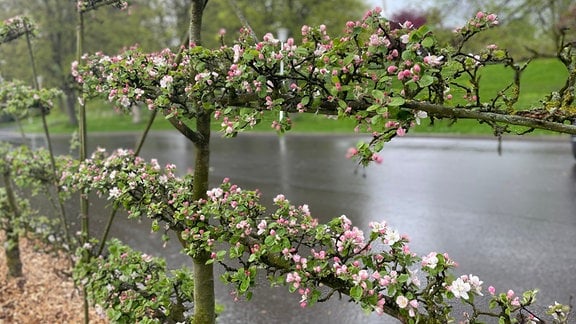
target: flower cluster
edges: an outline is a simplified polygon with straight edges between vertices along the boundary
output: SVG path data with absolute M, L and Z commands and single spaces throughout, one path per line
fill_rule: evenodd
M 16 17 L 9 18 L 1 22 L 0 23 L 0 44 L 8 42 L 16 39 L 24 35 L 29 34 L 34 34 L 36 27 L 30 18 L 26 16 L 14 16 Z
M 0 83 L 0 100 L 3 104 L 0 107 L 0 113 L 5 113 L 17 118 L 21 118 L 27 116 L 31 113 L 34 114 L 34 109 L 36 109 L 36 114 L 41 113 L 48 113 L 54 105 L 54 100 L 61 96 L 61 91 L 57 89 L 41 89 L 37 90 L 25 84 L 21 81 L 12 81 Z
M 498 25 L 499 23 L 497 15 L 490 13 L 479 11 L 472 19 L 468 20 L 465 26 L 456 29 L 456 32 L 459 33 L 465 37 L 468 37 L 478 32 Z
M 45 216 L 49 213 L 41 214 L 37 209 L 33 208 L 28 197 L 46 193 L 50 195 L 50 188 L 55 181 L 51 168 L 49 154 L 45 149 L 32 150 L 25 146 L 13 147 L 7 143 L 0 143 L 0 172 L 3 186 L 0 190 L 0 205 L 3 212 L 0 216 L 0 229 L 20 234 L 31 234 L 36 239 L 41 239 L 49 244 L 49 249 L 70 251 L 70 241 L 65 236 L 62 226 L 58 219 Z M 15 242 L 7 242 L 11 244 Z
M 152 159 L 148 164 L 141 158 L 134 155 L 132 151 L 121 149 L 109 154 L 103 149 L 98 149 L 85 161 L 81 163 L 68 157 L 62 157 L 63 170 L 61 174 L 60 185 L 65 195 L 75 191 L 84 194 L 94 191 L 100 196 L 112 201 L 116 205 L 124 205 L 131 217 L 137 218 L 147 216 L 158 222 L 159 218 L 170 223 L 170 220 L 161 218 L 172 212 L 177 202 L 176 197 L 182 199 L 188 195 L 188 188 L 191 181 L 189 176 L 182 178 L 176 177 L 174 173 L 174 166 L 170 164 L 163 168 L 159 165 L 157 159 Z M 156 224 L 154 230 L 159 230 Z M 140 202 L 149 202 L 144 205 Z
M 151 323 L 173 321 L 179 321 L 184 322 L 190 315 L 190 310 L 193 299 L 193 286 L 192 275 L 189 270 L 183 269 L 172 271 L 168 271 L 164 260 L 140 253 L 115 239 L 108 242 L 107 254 L 87 259 L 80 257 L 93 246 L 89 243 L 77 251 L 78 260 L 75 264 L 73 274 L 77 282 L 82 283 L 87 292 L 87 296 L 97 309 L 111 321 L 128 323 L 141 322 Z
M 112 5 L 122 10 L 126 9 L 128 6 L 128 1 L 122 0 L 77 0 L 76 7 L 79 12 L 85 12 L 96 9 L 101 6 Z

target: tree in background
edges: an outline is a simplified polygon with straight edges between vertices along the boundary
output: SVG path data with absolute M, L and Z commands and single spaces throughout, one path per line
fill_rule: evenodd
M 0 6 L 4 10 L 0 18 L 4 19 L 28 11 L 42 30 L 33 41 L 38 62 L 38 73 L 42 77 L 41 82 L 43 86 L 60 88 L 64 94 L 67 102 L 59 104 L 68 115 L 71 124 L 77 124 L 75 110 L 76 96 L 70 75 L 70 65 L 75 56 L 76 10 L 73 2 L 52 0 L 14 1 L 2 0 Z M 163 17 L 163 8 L 158 0 L 141 0 L 135 2 L 128 10 L 128 14 L 119 11 L 115 8 L 104 8 L 91 12 L 88 18 L 85 37 L 86 51 L 103 51 L 109 53 L 117 53 L 124 47 L 136 43 L 148 50 L 156 50 L 166 46 L 164 32 L 165 23 L 159 17 Z M 33 80 L 29 66 L 27 50 L 25 42 L 17 42 L 12 46 L 0 48 L 0 75 L 7 80 Z
M 434 21 L 439 21 L 438 14 L 443 15 L 443 21 L 449 21 L 454 17 L 447 17 L 445 8 L 451 8 L 451 15 L 470 16 L 480 10 L 486 10 L 497 13 L 501 17 L 504 24 L 503 28 L 494 29 L 482 35 L 469 43 L 467 49 L 474 51 L 483 48 L 488 40 L 498 40 L 499 46 L 503 48 L 507 48 L 511 55 L 518 58 L 526 58 L 536 56 L 544 56 L 548 57 L 556 55 L 556 50 L 560 45 L 567 32 L 573 37 L 576 33 L 565 30 L 570 21 L 574 21 L 575 11 L 573 1 L 569 0 L 469 0 L 465 1 L 457 0 L 435 0 L 435 9 L 430 13 L 436 13 L 437 17 Z
M 394 29 L 400 29 L 402 24 L 408 20 L 416 29 L 423 25 L 427 23 L 427 18 L 426 13 L 419 10 L 414 10 L 404 9 L 394 14 L 390 17 L 391 23 L 391 27 Z
M 287 28 L 289 37 L 300 38 L 300 28 L 304 25 L 326 25 L 328 30 L 334 33 L 341 33 L 346 21 L 360 18 L 368 8 L 364 0 L 327 0 L 323 1 L 305 0 L 256 0 L 252 1 L 242 0 L 219 0 L 211 1 L 205 12 L 205 17 L 211 17 L 205 20 L 203 26 L 204 46 L 212 48 L 220 45 L 219 31 L 224 28 L 229 34 L 228 40 L 238 39 L 240 29 L 247 21 L 257 37 L 261 38 L 265 34 L 269 32 L 277 36 L 278 28 Z

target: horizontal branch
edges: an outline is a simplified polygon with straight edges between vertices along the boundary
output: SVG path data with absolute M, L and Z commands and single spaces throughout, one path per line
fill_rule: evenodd
M 555 132 L 576 135 L 576 125 L 572 125 L 536 118 L 517 115 L 475 110 L 472 108 L 454 107 L 424 102 L 418 102 L 415 101 L 406 103 L 399 107 L 407 109 L 423 111 L 427 112 L 429 116 L 437 118 L 468 119 L 472 119 L 489 122 L 498 122 L 513 125 L 522 126 L 530 128 L 547 130 Z M 226 106 L 249 107 L 253 105 L 255 109 L 264 109 L 257 102 L 258 98 L 255 94 L 238 96 L 224 99 L 219 102 L 222 106 Z M 339 107 L 337 101 L 323 101 L 316 109 L 306 111 L 310 113 L 317 113 L 329 115 L 337 115 Z M 298 112 L 296 105 L 300 102 L 300 98 L 292 96 L 284 96 L 285 102 L 283 106 L 286 107 L 285 111 L 294 113 Z M 348 101 L 347 104 L 351 109 L 351 113 L 364 111 L 372 104 L 365 101 Z
M 323 277 L 313 278 L 324 285 L 335 290 L 344 295 L 350 296 L 350 290 L 352 287 L 348 282 L 337 277 L 333 274 Z M 268 266 L 286 271 L 291 271 L 293 270 L 290 265 L 282 255 L 268 252 L 261 257 L 261 261 Z M 386 303 L 382 306 L 385 313 L 399 320 L 403 321 L 404 319 L 393 300 L 388 296 L 384 296 Z M 264 242 L 262 242 L 253 237 L 245 237 L 242 241 L 243 244 L 249 248 L 256 245 L 264 245 Z
M 556 132 L 576 135 L 576 125 L 571 125 L 540 119 L 515 115 L 503 114 L 491 112 L 478 111 L 467 108 L 460 108 L 450 107 L 434 104 L 418 102 L 411 103 L 406 103 L 403 107 L 416 110 L 426 111 L 429 115 L 440 118 L 473 119 L 485 121 L 506 123 L 507 124 L 547 130 Z

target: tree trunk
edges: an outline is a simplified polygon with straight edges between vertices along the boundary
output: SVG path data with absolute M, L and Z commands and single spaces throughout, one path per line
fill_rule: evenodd
M 7 271 L 7 278 L 19 278 L 23 276 L 22 267 L 22 262 L 20 256 L 19 235 L 17 230 L 13 226 L 15 220 L 20 217 L 20 215 L 11 183 L 9 173 L 5 173 L 3 177 L 9 209 L 8 216 L 9 220 L 7 223 L 7 228 L 5 228 L 6 240 L 4 244 L 5 248 Z
M 22 267 L 22 262 L 20 257 L 19 236 L 16 230 L 9 224 L 8 228 L 5 229 L 6 237 L 5 245 L 5 249 L 7 272 L 7 279 L 16 278 L 20 278 L 23 276 Z
M 215 323 L 215 302 L 214 281 L 213 264 L 206 264 L 210 257 L 210 254 L 206 252 L 197 252 L 193 258 L 194 288 L 194 324 L 211 324 Z M 206 198 L 206 193 L 208 189 L 210 150 L 210 129 L 211 111 L 202 111 L 202 107 L 197 107 L 198 113 L 196 120 L 196 130 L 199 135 L 199 139 L 195 142 L 196 154 L 194 171 L 193 194 L 195 200 L 202 198 Z M 190 43 L 197 44 L 201 44 L 201 34 L 202 18 L 203 12 L 208 0 L 192 0 L 190 11 L 190 16 L 189 35 Z
M 215 302 L 214 281 L 213 264 L 206 264 L 210 257 L 209 253 L 204 251 L 195 254 L 193 258 L 194 288 L 194 324 L 210 324 L 215 323 Z M 193 195 L 195 200 L 202 198 L 206 198 L 206 193 L 208 189 L 210 146 L 209 148 L 210 136 L 210 121 L 211 117 L 210 112 L 201 112 L 196 120 L 197 131 L 200 135 L 201 139 L 195 143 L 196 151 L 195 167 L 194 172 Z
M 64 108 L 69 120 L 70 125 L 77 128 L 79 124 L 77 114 L 76 116 L 76 111 L 75 107 L 77 99 L 77 95 L 73 88 L 69 87 L 71 86 L 67 84 L 62 87 L 65 97 L 65 106 Z

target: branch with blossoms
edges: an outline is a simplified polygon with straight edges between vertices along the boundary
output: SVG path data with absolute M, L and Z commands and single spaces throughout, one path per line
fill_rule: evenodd
M 81 282 L 86 289 L 87 297 L 94 304 L 97 311 L 102 316 L 106 315 L 108 319 L 114 322 L 131 323 L 164 323 L 189 322 L 190 309 L 193 304 L 192 294 L 193 290 L 192 274 L 187 268 L 171 271 L 167 269 L 165 260 L 136 251 L 114 239 L 109 241 L 107 253 L 97 258 L 85 257 L 93 246 L 90 242 L 77 251 L 74 269 L 74 277 L 77 282 Z
M 143 53 L 136 47 L 114 57 L 99 53 L 83 56 L 82 61 L 73 63 L 73 76 L 88 96 L 104 96 L 121 110 L 128 112 L 133 104 L 145 103 L 150 110 L 159 110 L 191 140 L 199 140 L 197 133 L 186 126 L 186 121 L 208 112 L 221 121 L 222 131 L 228 137 L 259 123 L 266 112 L 278 117 L 278 112 L 301 113 L 305 112 L 332 115 L 356 121 L 356 130 L 370 133 L 374 138 L 368 143 L 358 145 L 355 156 L 362 164 L 367 164 L 386 142 L 397 136 L 402 136 L 425 117 L 443 118 L 474 119 L 490 124 L 499 134 L 509 131 L 505 125 L 522 125 L 528 130 L 539 128 L 576 134 L 576 126 L 571 125 L 576 116 L 576 107 L 570 97 L 570 85 L 543 99 L 543 107 L 524 110 L 516 108 L 520 86 L 520 76 L 525 66 L 519 68 L 505 51 L 492 44 L 479 54 L 462 53 L 460 44 L 455 50 L 440 47 L 433 33 L 425 26 L 418 28 L 407 22 L 398 29 L 392 29 L 376 9 L 367 13 L 360 22 L 347 22 L 343 37 L 333 39 L 329 37 L 324 26 L 302 28 L 302 42 L 298 45 L 292 37 L 282 44 L 269 33 L 257 44 L 247 32 L 232 46 L 212 50 L 196 46 L 181 49 L 181 61 L 176 62 L 176 54 L 167 49 L 157 53 Z M 479 90 L 480 71 L 489 64 L 500 64 L 514 71 L 514 79 L 493 98 L 481 98 Z M 499 24 L 495 15 L 480 12 L 455 34 L 461 45 L 478 33 Z M 291 129 L 291 119 L 287 117 L 274 120 L 270 125 L 280 133 Z M 563 57 L 574 60 L 573 47 L 565 47 Z M 567 64 L 571 72 L 574 65 Z
M 100 8 L 105 6 L 112 5 L 122 10 L 126 9 L 129 6 L 128 1 L 120 0 L 77 0 L 76 7 L 79 12 L 83 13 Z
M 465 319 L 474 322 L 485 317 L 495 317 L 506 323 L 513 323 L 516 315 L 534 303 L 536 291 L 527 291 L 521 299 L 510 292 L 498 295 L 492 286 L 488 290 L 491 296 L 490 309 L 482 310 L 475 301 L 483 292 L 484 283 L 475 275 L 454 276 L 451 271 L 456 265 L 447 254 L 432 252 L 421 257 L 410 251 L 408 238 L 383 222 L 370 224 L 370 231 L 367 235 L 353 224 L 346 216 L 336 218 L 326 224 L 321 224 L 313 217 L 307 205 L 294 206 L 282 195 L 275 197 L 273 210 L 267 212 L 260 202 L 260 192 L 247 191 L 225 180 L 220 187 L 208 191 L 206 199 L 193 201 L 190 193 L 191 181 L 189 176 L 175 177 L 175 166 L 170 164 L 163 168 L 154 160 L 147 162 L 126 150 L 118 150 L 110 155 L 101 148 L 84 162 L 67 160 L 60 184 L 70 192 L 78 191 L 82 194 L 97 193 L 116 205 L 122 205 L 128 210 L 130 217 L 150 217 L 153 221 L 152 230 L 175 231 L 187 255 L 209 252 L 213 258 L 209 261 L 221 264 L 225 270 L 222 278 L 235 287 L 235 294 L 249 299 L 259 271 L 265 271 L 274 285 L 286 285 L 290 291 L 300 295 L 300 306 L 305 307 L 327 300 L 335 295 L 346 296 L 366 310 L 380 314 L 388 314 L 408 323 L 423 322 L 443 323 L 453 319 L 452 304 L 459 300 L 472 308 Z
M 59 90 L 54 88 L 48 89 L 35 89 L 27 85 L 21 81 L 11 81 L 0 84 L 0 113 L 8 114 L 19 119 L 26 116 L 35 109 L 37 109 L 39 113 L 47 113 L 54 107 L 54 100 L 61 96 L 62 92 Z
M 0 23 L 0 44 L 6 43 L 19 38 L 27 34 L 34 34 L 36 27 L 30 18 L 26 16 L 14 16 L 16 17 L 9 18 L 1 22 Z
M 19 235 L 31 234 L 32 238 L 39 239 L 50 244 L 49 249 L 71 251 L 71 242 L 67 234 L 67 224 L 53 217 L 46 217 L 48 208 L 44 208 L 44 215 L 32 207 L 30 201 L 27 197 L 33 197 L 42 196 L 56 209 L 55 200 L 51 187 L 56 181 L 51 169 L 51 163 L 49 153 L 44 149 L 32 150 L 26 146 L 13 147 L 8 143 L 0 143 L 0 173 L 5 181 L 0 193 L 0 204 L 4 212 L 0 217 L 0 229 L 13 231 Z

